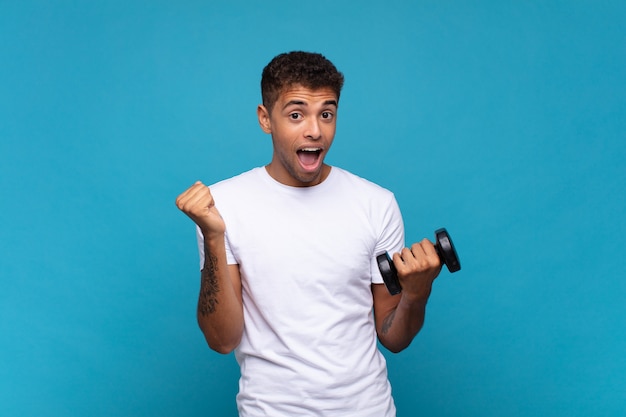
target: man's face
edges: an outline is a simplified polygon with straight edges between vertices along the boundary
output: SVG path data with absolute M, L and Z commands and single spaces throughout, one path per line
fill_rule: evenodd
M 257 111 L 260 125 L 265 132 L 272 135 L 274 151 L 272 161 L 267 167 L 268 173 L 277 181 L 289 186 L 310 186 L 319 184 L 324 180 L 330 171 L 330 167 L 323 163 L 326 154 L 330 148 L 335 134 L 338 99 L 335 93 L 329 88 L 325 88 L 313 90 L 296 85 L 282 92 L 270 112 L 263 106 L 259 106 Z

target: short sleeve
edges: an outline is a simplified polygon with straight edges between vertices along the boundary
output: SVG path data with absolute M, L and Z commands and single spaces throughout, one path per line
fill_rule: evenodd
M 204 246 L 204 238 L 202 233 L 199 227 L 196 227 L 197 242 L 198 246 L 200 265 L 200 271 L 204 268 L 205 257 Z M 232 252 L 230 244 L 228 237 L 228 233 L 226 233 L 225 238 L 225 248 L 227 260 L 227 264 L 238 264 Z
M 400 209 L 394 195 L 390 192 L 390 196 L 380 208 L 381 210 L 377 211 L 379 218 L 374 221 L 379 225 L 379 233 L 377 242 L 375 248 L 374 255 L 371 260 L 371 271 L 372 283 L 377 284 L 381 284 L 384 282 L 380 273 L 376 259 L 377 256 L 385 252 L 392 254 L 401 250 L 404 246 L 404 225 Z

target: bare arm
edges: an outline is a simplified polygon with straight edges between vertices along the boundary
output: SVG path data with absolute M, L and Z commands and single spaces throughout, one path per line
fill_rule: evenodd
M 372 290 L 374 302 L 374 310 L 377 334 L 380 341 L 386 348 L 393 352 L 399 352 L 407 347 L 421 329 L 424 322 L 426 305 L 432 289 L 432 283 L 441 270 L 441 263 L 432 243 L 425 238 L 422 242 L 414 244 L 410 249 L 406 248 L 399 254 L 394 254 L 393 259 L 403 291 L 399 294 L 391 296 L 383 284 L 372 284 Z
M 225 246 L 225 225 L 216 208 L 209 188 L 201 183 L 197 182 L 177 198 L 176 203 L 179 209 L 191 218 L 200 228 L 204 237 L 205 262 L 201 274 L 201 282 L 197 308 L 197 317 L 199 325 L 210 347 L 214 350 L 221 353 L 230 353 L 239 343 L 243 333 L 243 308 L 241 290 L 241 282 L 238 265 L 227 265 Z
M 201 281 L 197 309 L 197 320 L 208 344 L 213 350 L 222 353 L 229 353 L 239 345 L 243 332 L 243 310 L 240 275 L 238 265 L 227 265 L 223 239 L 221 243 L 205 243 L 205 260 L 204 267 L 201 272 Z

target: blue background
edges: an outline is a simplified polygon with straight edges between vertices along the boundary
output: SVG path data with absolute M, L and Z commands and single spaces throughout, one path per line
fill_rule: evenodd
M 321 1 L 305 3 L 283 2 L 55 1 L 0 1 L 0 416 L 233 416 L 238 373 L 235 359 L 209 351 L 195 322 L 195 307 L 199 278 L 193 224 L 175 208 L 174 198 L 196 179 L 210 183 L 270 161 L 271 141 L 259 128 L 255 117 L 261 69 L 277 53 L 297 49 L 323 52 L 346 75 L 336 140 L 328 160 L 395 191 L 404 214 L 408 241 L 429 237 L 437 227 L 447 226 L 461 255 L 463 270 L 454 275 L 444 272 L 436 282 L 424 328 L 408 350 L 396 355 L 386 353 L 399 416 L 619 416 L 626 410 L 625 218 L 626 148 L 626 3 L 618 1 Z

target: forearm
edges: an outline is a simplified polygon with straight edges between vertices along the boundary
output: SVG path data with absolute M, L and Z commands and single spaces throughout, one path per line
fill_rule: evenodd
M 412 299 L 403 293 L 395 309 L 391 310 L 383 320 L 378 333 L 380 342 L 388 349 L 395 353 L 399 352 L 409 346 L 424 324 L 427 299 Z
M 236 285 L 236 280 L 240 277 L 232 277 L 227 264 L 223 236 L 205 240 L 205 259 L 204 266 L 201 272 L 201 281 L 197 309 L 197 316 L 199 325 L 209 345 L 212 349 L 221 353 L 229 353 L 239 344 L 243 331 L 243 310 L 241 298 L 241 287 Z
M 424 238 L 421 242 L 413 244 L 410 248 L 403 248 L 401 252 L 393 254 L 393 261 L 396 268 L 402 289 L 400 298 L 391 297 L 380 288 L 374 290 L 374 297 L 378 336 L 382 344 L 393 352 L 398 352 L 406 348 L 421 329 L 424 323 L 426 305 L 431 293 L 433 283 L 441 269 L 441 261 L 433 244 Z

